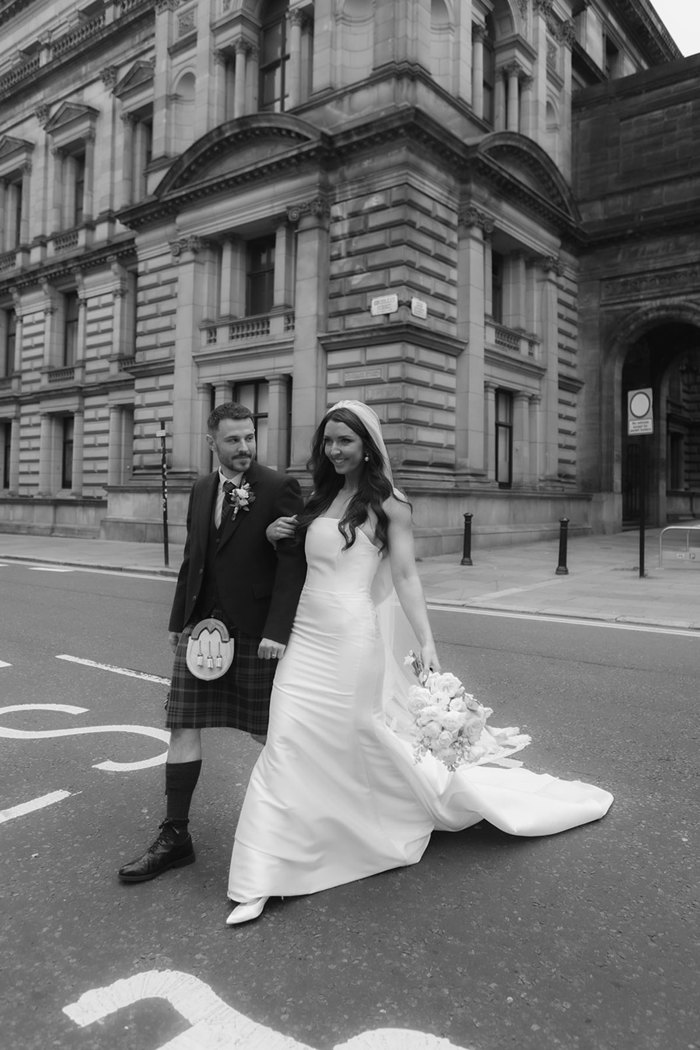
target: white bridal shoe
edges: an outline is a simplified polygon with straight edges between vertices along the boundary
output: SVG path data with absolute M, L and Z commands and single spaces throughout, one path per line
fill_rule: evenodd
M 235 907 L 226 920 L 226 925 L 234 925 L 243 923 L 254 920 L 260 916 L 269 898 L 267 897 L 263 897 L 239 904 Z

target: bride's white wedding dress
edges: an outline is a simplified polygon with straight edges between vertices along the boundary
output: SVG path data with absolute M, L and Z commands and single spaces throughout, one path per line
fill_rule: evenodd
M 409 717 L 396 704 L 396 690 L 385 673 L 385 648 L 372 595 L 372 585 L 382 560 L 368 536 L 359 529 L 355 543 L 346 552 L 336 519 L 318 518 L 308 528 L 306 543 L 308 572 L 290 641 L 276 674 L 267 742 L 253 771 L 237 827 L 230 872 L 229 897 L 235 901 L 312 893 L 420 860 L 433 830 L 460 831 L 484 819 L 507 833 L 524 836 L 550 835 L 604 816 L 613 797 L 600 788 L 577 781 L 568 782 L 522 769 L 480 764 L 451 773 L 430 755 L 416 764 L 408 731 Z

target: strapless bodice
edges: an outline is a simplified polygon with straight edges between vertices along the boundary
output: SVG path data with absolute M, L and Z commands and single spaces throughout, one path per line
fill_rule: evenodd
M 378 550 L 364 532 L 358 528 L 354 544 L 344 551 L 345 540 L 338 528 L 338 519 L 322 517 L 313 520 L 307 531 L 305 549 L 308 566 L 305 589 L 336 594 L 368 593 L 382 559 Z

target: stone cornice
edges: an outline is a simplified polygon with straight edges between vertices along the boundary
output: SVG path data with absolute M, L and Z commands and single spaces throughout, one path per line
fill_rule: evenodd
M 405 342 L 437 351 L 456 358 L 467 349 L 468 342 L 439 332 L 434 332 L 417 324 L 396 321 L 388 324 L 371 324 L 348 332 L 319 334 L 319 341 L 326 352 L 377 345 L 386 347 L 387 343 Z
M 91 33 L 76 34 L 74 41 L 68 39 L 71 33 L 52 41 L 52 45 L 61 50 L 44 65 L 39 64 L 38 54 L 33 56 L 0 77 L 0 100 L 5 100 L 17 91 L 24 91 L 29 80 L 34 89 L 47 79 L 53 79 L 65 67 L 74 66 L 78 55 L 88 51 L 92 53 L 101 52 L 114 45 L 116 39 L 124 33 L 132 30 L 135 23 L 146 18 L 153 23 L 155 18 L 152 0 L 138 0 L 117 19 L 101 25 L 97 24 Z M 0 27 L 4 20 L 5 8 L 0 13 Z
M 610 6 L 617 15 L 625 29 L 647 57 L 659 64 L 682 58 L 682 54 L 648 0 L 609 0 Z
M 133 235 L 127 234 L 123 239 L 105 244 L 88 251 L 81 249 L 71 258 L 66 258 L 64 254 L 60 260 L 53 258 L 44 263 L 20 271 L 0 282 L 0 295 L 6 294 L 11 288 L 20 292 L 39 285 L 43 282 L 51 283 L 64 278 L 71 266 L 79 267 L 82 273 L 102 267 L 106 269 L 110 268 L 115 259 L 133 262 L 136 258 Z

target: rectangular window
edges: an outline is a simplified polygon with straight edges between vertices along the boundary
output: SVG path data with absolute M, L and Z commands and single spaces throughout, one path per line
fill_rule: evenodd
M 9 179 L 6 185 L 6 221 L 5 242 L 6 250 L 11 251 L 20 245 L 21 238 L 22 190 L 22 181 L 21 176 Z
M 1 424 L 0 439 L 2 442 L 2 456 L 0 464 L 0 468 L 2 472 L 1 484 L 1 488 L 5 490 L 9 489 L 10 485 L 10 468 L 11 446 L 11 422 L 5 422 Z
M 491 275 L 492 289 L 492 308 L 491 312 L 494 320 L 499 323 L 503 324 L 503 314 L 504 298 L 503 294 L 504 286 L 504 276 L 505 262 L 504 257 L 493 250 L 492 255 L 492 271 Z
M 72 169 L 72 199 L 68 201 L 71 217 L 70 225 L 76 226 L 82 223 L 84 216 L 85 174 L 86 168 L 85 151 L 73 155 L 69 158 Z
M 496 420 L 495 424 L 496 432 L 495 436 L 496 452 L 496 480 L 500 488 L 510 488 L 512 483 L 512 434 L 513 398 L 511 392 L 500 390 L 496 390 Z
M 63 343 L 63 354 L 62 367 L 71 367 L 75 364 L 77 356 L 78 329 L 79 317 L 79 301 L 77 292 L 64 295 L 64 320 Z
M 487 35 L 483 40 L 483 119 L 492 126 L 494 122 L 495 96 L 495 57 L 491 38 Z
M 266 380 L 258 380 L 241 384 L 237 384 L 234 388 L 233 400 L 244 405 L 252 411 L 256 430 L 256 444 L 258 457 L 262 463 L 266 463 L 268 458 L 269 408 L 269 388 Z
M 285 109 L 286 86 L 286 67 L 289 57 L 287 49 L 286 28 L 286 3 L 277 2 L 270 5 L 272 9 L 266 22 L 262 28 L 261 41 L 259 98 L 259 107 L 261 111 L 270 111 L 281 112 Z
M 143 200 L 147 192 L 147 170 L 152 158 L 153 121 L 151 117 L 145 117 L 139 120 L 134 132 L 134 201 Z
M 677 432 L 670 432 L 669 437 L 668 459 L 669 475 L 669 489 L 676 491 L 681 490 L 685 487 L 684 470 L 684 434 Z
M 72 466 L 73 462 L 74 426 L 74 421 L 72 416 L 70 417 L 64 417 L 62 421 L 62 447 L 61 470 L 61 489 L 71 489 L 73 481 L 73 473 Z
M 274 271 L 275 237 L 271 236 L 249 242 L 247 246 L 246 277 L 246 316 L 252 316 L 269 313 L 273 305 L 274 297 Z
M 16 316 L 14 310 L 4 310 L 3 339 L 3 352 L 0 361 L 0 366 L 2 370 L 0 373 L 3 377 L 10 377 L 14 372 L 15 351 L 16 339 Z

